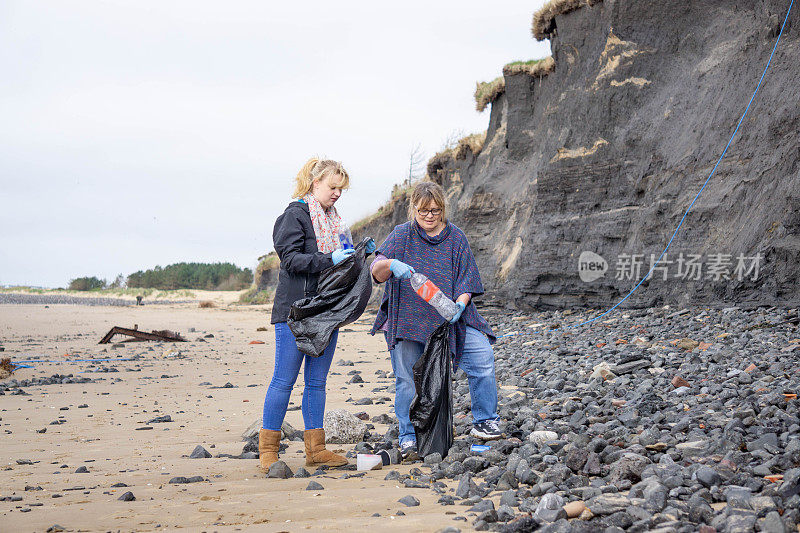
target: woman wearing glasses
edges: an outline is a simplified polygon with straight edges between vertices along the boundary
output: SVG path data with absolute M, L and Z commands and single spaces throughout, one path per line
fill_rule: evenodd
M 371 266 L 373 278 L 379 283 L 389 281 L 371 334 L 382 331 L 386 339 L 396 380 L 395 411 L 399 421 L 400 448 L 405 462 L 418 459 L 414 428 L 409 419 L 409 408 L 415 393 L 412 367 L 421 355 L 427 340 L 444 319 L 412 290 L 409 279 L 416 270 L 424 274 L 458 305 L 458 312 L 451 321 L 456 334 L 451 336 L 451 349 L 455 355 L 454 367 L 463 369 L 468 377 L 473 419 L 472 435 L 485 440 L 501 438 L 497 411 L 497 395 L 492 344 L 496 339 L 485 319 L 481 317 L 471 299 L 484 292 L 475 260 L 464 233 L 446 219 L 445 196 L 442 187 L 432 182 L 420 182 L 412 192 L 409 204 L 409 222 L 396 226 L 376 252 L 376 257 Z

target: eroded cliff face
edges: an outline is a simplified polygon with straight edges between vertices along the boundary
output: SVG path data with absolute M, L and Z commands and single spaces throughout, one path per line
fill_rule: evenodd
M 723 150 L 756 85 L 772 49 L 788 4 L 773 0 L 748 3 L 725 0 L 710 2 L 610 0 L 557 17 L 551 43 L 556 71 L 541 79 L 522 74 L 506 76 L 506 93 L 493 102 L 485 146 L 480 153 L 430 167 L 430 176 L 448 189 L 453 221 L 466 232 L 478 261 L 489 300 L 519 308 L 588 306 L 607 307 L 626 294 L 650 268 L 651 253 L 658 257 Z M 793 12 L 763 84 L 732 146 L 686 219 L 657 272 L 625 303 L 634 306 L 695 303 L 714 305 L 795 304 L 800 300 L 800 167 L 800 109 L 798 101 L 800 45 Z M 579 258 L 583 252 L 594 252 L 596 269 L 605 261 L 608 269 L 600 278 L 584 282 L 579 275 Z
M 485 302 L 519 308 L 610 307 L 634 287 L 660 254 L 725 147 L 765 67 L 788 6 L 783 0 L 685 2 L 681 0 L 607 0 L 556 17 L 550 38 L 556 70 L 544 77 L 516 74 L 505 76 L 506 91 L 492 103 L 485 145 L 478 155 L 468 150 L 431 160 L 427 174 L 447 189 L 451 218 L 468 236 L 486 287 Z M 703 304 L 715 306 L 746 305 L 797 305 L 800 301 L 800 103 L 800 38 L 794 9 L 763 84 L 732 146 L 692 209 L 653 278 L 644 282 L 623 306 Z M 373 236 L 379 244 L 395 225 L 406 220 L 406 200 L 393 201 L 355 233 L 354 237 Z M 584 281 L 579 274 L 579 259 L 586 251 L 597 255 L 584 262 Z

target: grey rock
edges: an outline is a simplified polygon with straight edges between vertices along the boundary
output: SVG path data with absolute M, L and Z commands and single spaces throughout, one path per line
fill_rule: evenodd
M 633 482 L 638 482 L 641 478 L 642 472 L 651 462 L 648 458 L 638 454 L 632 453 L 624 453 L 621 458 L 614 462 L 611 466 L 609 478 L 612 483 L 618 483 L 623 480 L 627 480 Z
M 131 491 L 127 491 L 118 498 L 118 500 L 123 501 L 135 501 L 136 499 L 134 495 Z
M 644 506 L 649 510 L 656 512 L 661 512 L 666 506 L 668 494 L 668 489 L 664 486 L 658 483 L 652 483 L 647 485 L 643 492 L 643 496 L 645 500 Z
M 408 507 L 418 506 L 420 505 L 420 501 L 415 497 L 411 495 L 406 495 L 397 501 Z
M 565 461 L 566 466 L 574 472 L 580 472 L 586 463 L 590 452 L 585 448 L 574 448 L 568 452 Z
M 507 490 L 502 494 L 499 502 L 501 507 L 505 506 L 510 507 L 516 507 L 520 504 L 517 496 L 516 491 L 511 490 Z
M 324 488 L 321 484 L 317 482 L 312 480 L 313 481 L 310 481 L 305 490 L 309 491 L 316 490 L 324 490 Z
M 201 476 L 193 476 L 189 477 L 181 476 L 177 476 L 170 479 L 167 483 L 174 484 L 185 484 L 190 483 L 201 482 L 205 479 Z
M 472 479 L 471 473 L 464 473 L 460 479 L 455 493 L 457 497 L 462 498 L 466 498 L 477 493 L 478 491 L 478 487 Z
M 544 495 L 537 506 L 535 513 L 536 517 L 545 522 L 553 522 L 567 517 L 566 513 L 563 509 L 564 501 L 562 497 L 555 494 L 552 493 Z
M 488 499 L 483 499 L 485 500 L 481 500 L 471 507 L 468 511 L 479 513 L 489 510 L 494 510 L 495 508 L 493 501 Z
M 340 444 L 354 444 L 361 442 L 367 430 L 366 424 L 351 413 L 342 409 L 336 409 L 325 412 L 323 424 L 326 437 L 326 442 Z
M 490 523 L 494 523 L 498 521 L 498 513 L 495 509 L 490 509 L 480 513 L 477 518 L 476 522 Z
M 757 516 L 754 513 L 736 512 L 728 516 L 725 526 L 726 533 L 748 533 L 753 532 Z
M 624 511 L 628 506 L 632 504 L 631 500 L 622 495 L 616 494 L 602 494 L 587 502 L 587 506 L 594 515 L 609 515 L 620 511 Z
M 752 496 L 751 490 L 745 487 L 731 486 L 726 488 L 725 495 L 726 501 L 729 506 L 733 508 L 749 510 L 751 509 L 750 501 Z
M 701 466 L 696 472 L 696 477 L 699 482 L 708 488 L 719 484 L 722 478 L 714 469 L 707 466 Z
M 558 438 L 558 434 L 552 431 L 534 431 L 528 435 L 528 439 L 532 442 L 539 445 L 543 444 L 548 441 L 552 440 L 556 440 Z
M 196 459 L 201 458 L 211 458 L 212 454 L 205 449 L 202 445 L 197 445 L 194 449 L 190 455 L 190 458 Z
M 583 469 L 583 473 L 589 475 L 596 476 L 602 474 L 601 460 L 599 454 L 594 452 L 590 452 L 584 465 Z
M 285 479 L 289 478 L 293 476 L 293 472 L 284 461 L 279 460 L 274 463 L 270 466 L 267 474 L 267 478 L 272 478 Z
M 439 452 L 435 452 L 433 453 L 425 456 L 423 460 L 424 464 L 437 464 L 442 462 L 442 456 Z
M 514 489 L 518 488 L 518 481 L 514 475 L 511 471 L 504 471 L 497 483 L 496 490 L 503 491 Z
M 761 531 L 768 533 L 787 533 L 788 530 L 782 520 L 781 517 L 777 511 L 770 511 L 764 518 L 760 525 Z

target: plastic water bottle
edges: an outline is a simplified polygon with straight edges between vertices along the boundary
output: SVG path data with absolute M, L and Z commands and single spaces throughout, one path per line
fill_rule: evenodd
M 418 273 L 414 273 L 411 278 L 410 281 L 412 287 L 420 297 L 436 309 L 439 314 L 444 318 L 449 321 L 456 315 L 458 308 L 456 304 L 449 298 L 431 281 L 424 274 Z
M 350 231 L 348 227 L 344 226 L 340 231 L 339 235 L 339 239 L 342 249 L 346 250 L 354 248 L 352 240 L 352 236 Z

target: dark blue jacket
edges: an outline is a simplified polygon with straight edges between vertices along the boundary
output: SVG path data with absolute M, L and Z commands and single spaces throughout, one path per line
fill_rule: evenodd
M 277 219 L 273 231 L 273 246 L 280 260 L 279 277 L 273 304 L 271 323 L 286 322 L 291 307 L 294 302 L 303 298 L 316 296 L 319 273 L 333 265 L 332 254 L 319 252 L 308 206 L 305 202 L 293 201 Z

